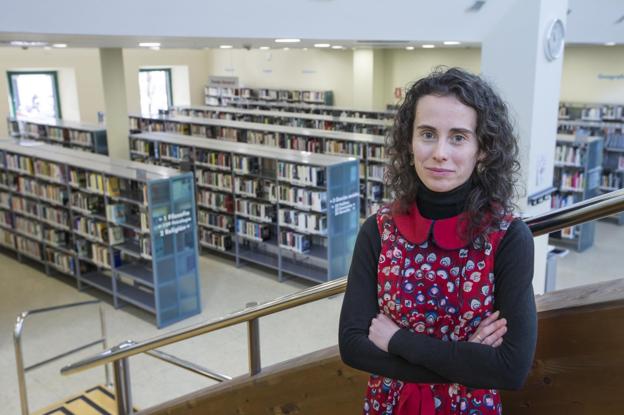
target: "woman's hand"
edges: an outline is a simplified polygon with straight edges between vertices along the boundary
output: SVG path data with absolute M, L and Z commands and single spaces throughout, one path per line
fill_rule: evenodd
M 496 311 L 486 318 L 482 320 L 477 329 L 470 337 L 468 341 L 470 342 L 479 343 L 492 346 L 493 347 L 499 347 L 503 341 L 503 335 L 507 332 L 506 319 L 502 318 L 498 319 L 500 312 Z
M 383 313 L 379 313 L 375 318 L 373 318 L 369 329 L 369 333 L 368 337 L 377 347 L 386 352 L 388 352 L 388 345 L 391 338 L 400 328 L 394 321 Z

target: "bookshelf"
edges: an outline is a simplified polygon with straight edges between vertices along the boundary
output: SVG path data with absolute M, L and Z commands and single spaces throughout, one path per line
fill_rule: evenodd
M 602 167 L 603 137 L 558 134 L 556 142 L 554 184 L 558 189 L 552 196 L 552 208 L 555 209 L 569 205 L 599 195 Z M 551 235 L 551 243 L 568 245 L 580 252 L 585 250 L 593 245 L 595 229 L 595 222 L 589 222 L 564 229 Z
M 128 303 L 154 314 L 159 329 L 200 312 L 194 189 L 193 175 L 162 167 L 127 161 L 28 140 L 0 140 L 1 169 L 0 174 L 0 244 L 16 252 L 19 260 L 27 258 L 42 265 L 47 273 L 57 272 L 74 278 L 79 289 L 89 286 L 110 295 L 116 308 Z
M 130 126 L 133 131 L 169 132 L 205 138 L 212 138 L 222 141 L 229 141 L 247 143 L 333 155 L 351 156 L 360 159 L 360 170 L 361 216 L 365 217 L 376 212 L 382 204 L 390 201 L 391 197 L 383 181 L 386 159 L 385 150 L 385 136 L 274 125 L 241 121 L 180 116 L 146 116 L 130 115 Z
M 396 110 L 391 110 L 381 111 L 347 108 L 343 107 L 337 107 L 330 105 L 313 104 L 263 101 L 250 99 L 242 99 L 229 102 L 225 105 L 231 107 L 249 109 L 269 110 L 274 111 L 282 111 L 328 115 L 336 117 L 342 116 L 354 118 L 379 119 L 392 120 L 396 114 Z M 211 103 L 206 102 L 206 105 L 216 105 Z
M 624 188 L 624 105 L 564 103 L 560 104 L 559 115 L 559 131 L 570 134 L 591 135 L 597 135 L 605 137 L 603 151 L 603 169 L 599 191 L 605 193 Z M 614 222 L 619 225 L 624 225 L 624 212 L 602 219 Z
M 8 117 L 9 135 L 17 138 L 21 137 L 51 144 L 60 145 L 64 147 L 91 152 L 99 154 L 108 155 L 108 149 L 106 131 L 105 127 L 91 124 L 67 121 L 59 119 L 15 118 Z
M 286 273 L 321 283 L 347 274 L 359 224 L 359 194 L 358 161 L 351 157 L 329 156 L 302 151 L 288 150 L 259 145 L 207 139 L 167 133 L 140 133 L 129 135 L 131 158 L 141 162 L 177 166 L 188 162 L 193 168 L 196 176 L 199 244 L 208 250 L 226 255 L 234 259 L 238 266 L 242 263 L 254 263 L 277 270 L 280 282 Z
M 205 105 L 227 105 L 240 100 L 256 100 L 264 102 L 275 102 L 298 103 L 333 105 L 333 91 L 299 90 L 260 88 L 236 87 L 221 87 L 208 85 L 204 87 L 205 101 Z
M 360 133 L 378 135 L 385 135 L 392 124 L 392 120 L 384 119 L 375 119 L 294 112 L 248 109 L 232 107 L 206 106 L 184 106 L 173 109 L 173 113 L 187 116 L 252 122 L 296 127 Z

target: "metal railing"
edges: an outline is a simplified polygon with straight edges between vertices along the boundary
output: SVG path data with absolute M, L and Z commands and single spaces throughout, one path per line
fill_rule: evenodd
M 128 390 L 119 392 L 118 397 L 130 397 L 127 373 L 127 358 L 142 353 L 150 353 L 155 349 L 238 324 L 248 323 L 249 353 L 250 374 L 257 374 L 260 370 L 258 331 L 256 325 L 259 318 L 342 293 L 346 287 L 346 277 L 325 283 L 269 301 L 259 305 L 255 305 L 212 321 L 185 328 L 138 343 L 127 342 L 121 347 L 117 347 L 67 366 L 61 370 L 61 374 L 68 375 L 76 373 L 108 363 L 115 363 L 115 378 L 122 388 L 127 386 Z M 623 189 L 577 203 L 573 205 L 527 219 L 526 222 L 535 237 L 547 234 L 563 228 L 608 216 L 624 211 L 624 189 Z M 132 414 L 132 406 L 118 398 L 118 407 L 119 415 Z
M 28 415 L 29 411 L 26 381 L 26 373 L 43 366 L 93 346 L 101 344 L 104 350 L 108 348 L 106 340 L 106 327 L 102 307 L 98 306 L 101 334 L 101 338 L 74 348 L 47 359 L 25 367 L 22 346 L 22 335 L 25 323 L 28 318 L 34 315 L 47 313 L 66 309 L 100 304 L 100 300 L 93 300 L 82 302 L 62 305 L 32 310 L 22 312 L 17 318 L 13 333 L 19 391 L 20 397 L 21 411 L 22 415 Z M 107 385 L 111 385 L 109 367 L 105 363 L 105 381 Z

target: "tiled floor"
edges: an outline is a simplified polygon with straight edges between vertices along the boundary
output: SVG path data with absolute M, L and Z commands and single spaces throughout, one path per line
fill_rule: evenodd
M 20 311 L 90 299 L 94 296 L 102 299 L 108 327 L 109 346 L 127 339 L 142 340 L 189 325 L 209 320 L 240 309 L 249 301 L 263 302 L 311 286 L 298 278 L 279 283 L 275 274 L 252 266 L 237 268 L 228 260 L 209 256 L 201 257 L 201 270 L 203 313 L 198 316 L 160 331 L 153 325 L 153 317 L 131 306 L 116 311 L 105 296 L 91 290 L 78 292 L 68 278 L 48 277 L 36 268 L 19 262 L 6 255 L 0 255 L 0 381 L 0 409 L 7 414 L 20 413 L 12 334 L 16 316 Z M 338 296 L 260 319 L 262 363 L 268 365 L 337 343 L 337 323 L 342 297 Z M 99 337 L 97 309 L 91 308 L 77 311 L 66 311 L 35 316 L 27 321 L 24 337 L 26 365 Z M 595 247 L 582 254 L 572 252 L 558 261 L 557 289 L 624 276 L 624 257 L 622 247 L 624 240 L 624 229 L 609 223 L 598 222 Z M 138 356 L 130 360 L 133 399 L 136 405 L 144 408 L 213 383 L 212 381 L 171 366 L 147 356 Z M 246 328 L 240 325 L 165 348 L 168 352 L 230 376 L 240 375 L 247 371 L 247 351 Z M 89 387 L 103 382 L 103 370 L 95 369 L 69 377 L 59 375 L 60 367 L 98 351 L 94 348 L 35 371 L 27 375 L 30 409 L 40 408 Z

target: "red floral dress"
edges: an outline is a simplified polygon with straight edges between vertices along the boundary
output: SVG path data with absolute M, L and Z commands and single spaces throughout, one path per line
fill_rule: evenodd
M 446 219 L 436 220 L 423 218 L 414 203 L 408 214 L 393 214 L 391 205 L 384 206 L 377 212 L 377 222 L 382 244 L 378 265 L 378 302 L 380 311 L 392 318 L 398 325 L 415 333 L 419 333 L 447 341 L 467 341 L 482 320 L 493 312 L 495 278 L 493 273 L 495 251 L 511 221 L 511 217 L 506 218 L 498 231 L 490 233 L 488 241 L 480 247 L 462 240 L 457 232 L 458 226 L 465 226 L 461 215 Z M 503 410 L 497 390 L 472 389 L 459 384 L 414 384 L 375 375 L 370 376 L 364 408 L 364 414 L 417 414 L 426 415 L 457 414 L 480 415 L 500 414 Z

